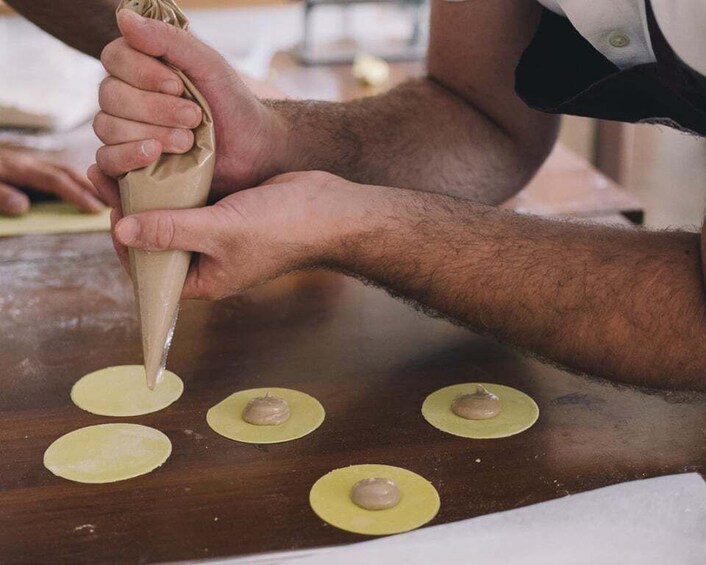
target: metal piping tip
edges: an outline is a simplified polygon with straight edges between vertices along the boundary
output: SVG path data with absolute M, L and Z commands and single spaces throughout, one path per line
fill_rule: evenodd
M 163 374 L 165 369 L 164 366 L 161 366 L 156 369 L 149 370 L 145 369 L 147 385 L 150 390 L 154 390 L 156 386 L 162 379 Z

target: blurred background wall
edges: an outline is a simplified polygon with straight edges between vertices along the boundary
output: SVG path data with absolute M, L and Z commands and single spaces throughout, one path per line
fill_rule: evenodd
M 706 209 L 706 140 L 662 126 L 617 124 L 576 117 L 568 116 L 563 119 L 560 140 L 603 170 L 640 198 L 645 207 L 645 225 L 658 228 L 689 226 L 701 226 Z

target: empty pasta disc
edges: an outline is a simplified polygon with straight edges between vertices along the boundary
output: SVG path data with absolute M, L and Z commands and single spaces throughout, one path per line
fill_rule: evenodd
M 153 391 L 147 386 L 144 366 L 138 365 L 127 365 L 106 368 L 87 374 L 75 383 L 71 392 L 72 401 L 80 408 L 94 414 L 106 416 L 121 417 L 144 415 L 162 410 L 180 398 L 184 388 L 182 380 L 175 374 L 169 371 L 164 371 L 163 378 Z
M 51 444 L 44 454 L 44 464 L 46 468 L 59 477 L 82 483 L 109 483 L 132 478 L 145 474 L 162 465 L 171 454 L 171 443 L 168 437 L 158 430 L 145 426 L 126 423 L 117 423 L 84 427 L 69 433 L 59 438 Z

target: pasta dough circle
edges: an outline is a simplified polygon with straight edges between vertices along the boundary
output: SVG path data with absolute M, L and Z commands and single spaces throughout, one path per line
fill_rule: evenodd
M 169 438 L 158 430 L 145 426 L 126 423 L 116 423 L 91 426 L 78 429 L 57 439 L 49 446 L 44 455 L 44 466 L 54 474 L 65 479 L 83 483 L 109 483 L 128 479 L 145 474 L 162 465 L 170 456 L 172 447 Z
M 289 441 L 297 439 L 307 435 L 317 429 L 325 419 L 325 410 L 318 400 L 305 393 L 289 389 L 273 387 L 252 389 L 236 392 L 211 408 L 207 414 L 208 425 L 217 433 L 229 439 L 245 443 L 258 444 L 269 444 Z M 280 424 L 271 426 L 261 426 L 248 423 L 242 417 L 243 410 L 250 400 L 257 397 L 262 397 L 269 393 L 286 401 L 290 410 L 290 417 Z
M 464 383 L 446 387 L 430 394 L 425 400 L 422 407 L 422 414 L 426 421 L 436 428 L 444 432 L 461 437 L 476 439 L 494 439 L 508 437 L 523 432 L 529 428 L 537 421 L 539 414 L 539 408 L 532 398 L 520 391 L 504 385 L 485 383 Z M 450 407 L 454 399 L 459 395 L 474 392 L 476 384 L 480 384 L 499 397 L 502 409 L 498 415 L 492 418 L 484 420 L 471 420 L 460 417 L 453 413 Z
M 340 529 L 354 533 L 369 535 L 389 535 L 409 531 L 420 527 L 433 519 L 438 513 L 440 506 L 439 496 L 434 486 L 420 475 L 405 469 L 387 465 L 365 464 L 340 468 L 332 471 L 317 480 L 310 491 L 309 501 L 314 512 L 324 521 Z M 359 481 L 371 477 L 384 477 L 394 481 L 401 493 L 401 498 L 398 504 L 391 508 L 380 510 L 366 510 L 356 505 L 350 498 L 351 488 Z
M 127 365 L 106 368 L 88 374 L 75 383 L 71 392 L 72 401 L 80 408 L 94 414 L 106 416 L 125 417 L 143 415 L 155 412 L 167 407 L 177 400 L 183 392 L 183 382 L 177 375 L 169 371 L 164 372 L 162 380 L 153 391 L 147 387 L 144 367 L 140 365 Z

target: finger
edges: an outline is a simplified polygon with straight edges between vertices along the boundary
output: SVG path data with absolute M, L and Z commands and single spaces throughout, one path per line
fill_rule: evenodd
M 103 205 L 94 195 L 86 178 L 67 165 L 47 159 L 41 159 L 29 154 L 21 153 L 12 158 L 12 166 L 5 171 L 4 180 L 18 186 L 26 186 L 42 192 L 53 194 L 73 203 L 82 210 L 90 212 L 97 212 L 103 209 Z M 21 198 L 26 198 L 23 193 Z
M 149 56 L 161 58 L 168 63 L 181 70 L 194 81 L 207 80 L 216 75 L 215 71 L 222 71 L 225 61 L 218 53 L 197 39 L 190 33 L 161 21 L 145 18 L 129 10 L 123 9 L 118 12 L 117 17 L 118 25 L 123 36 L 131 47 Z
M 224 287 L 222 278 L 218 276 L 217 269 L 213 268 L 213 260 L 209 257 L 202 254 L 198 254 L 192 263 L 188 272 L 182 292 L 182 299 L 191 299 L 215 301 L 238 292 L 237 288 L 232 288 L 231 281 Z
M 169 128 L 132 121 L 110 115 L 100 111 L 95 117 L 93 123 L 93 129 L 99 139 L 107 145 L 115 145 L 135 141 L 139 141 L 147 139 L 155 139 L 159 141 L 166 153 L 184 153 L 191 149 L 194 141 L 194 136 L 192 131 L 188 129 Z
M 216 238 L 220 236 L 218 223 L 211 207 L 197 209 L 177 210 L 164 210 L 145 212 L 128 216 L 119 221 L 115 230 L 116 236 L 119 242 L 128 247 L 152 251 L 181 250 L 197 252 L 209 254 L 216 244 Z
M 20 216 L 28 212 L 30 208 L 30 201 L 26 194 L 7 184 L 0 182 L 0 215 L 12 216 L 13 217 Z
M 177 74 L 166 65 L 153 58 L 130 47 L 125 39 L 121 37 L 106 45 L 101 54 L 101 62 L 109 74 L 139 89 L 167 94 L 174 96 L 181 96 L 184 91 L 184 84 Z
M 111 239 L 119 260 L 122 266 L 129 276 L 131 276 L 131 271 L 129 257 L 129 252 L 128 248 L 121 244 L 117 239 L 115 235 L 115 227 L 122 217 L 121 213 L 117 209 L 113 209 L 110 216 L 111 220 Z
M 288 172 L 279 174 L 264 181 L 258 185 L 262 187 L 267 186 L 273 185 L 284 184 L 289 182 L 296 181 L 302 173 L 297 171 L 295 172 Z
M 103 172 L 108 175 L 114 177 L 118 177 L 130 171 L 143 168 L 156 161 L 162 151 L 162 146 L 157 140 L 146 140 L 139 142 L 130 142 L 117 145 L 105 146 L 99 148 L 96 154 L 96 162 Z
M 86 174 L 101 199 L 110 207 L 119 212 L 122 211 L 118 185 L 116 181 L 104 174 L 96 164 L 90 166 Z
M 94 196 L 100 200 L 100 196 L 97 194 L 93 185 L 85 174 L 74 168 L 63 163 L 57 163 L 56 166 L 68 175 L 79 185 L 85 190 L 89 191 Z
M 56 166 L 38 161 L 23 171 L 24 181 L 27 185 L 39 191 L 56 195 L 62 199 L 75 205 L 81 210 L 92 213 L 102 212 L 104 206 L 93 194 L 62 169 Z
M 203 299 L 206 293 L 204 292 L 203 285 L 203 260 L 202 262 L 203 255 L 196 255 L 194 260 L 193 260 L 186 278 L 182 292 L 182 299 Z
M 144 91 L 138 89 L 111 76 L 102 81 L 99 90 L 99 104 L 101 109 L 108 114 L 134 121 L 169 127 L 192 129 L 201 124 L 202 114 L 200 107 L 193 101 L 169 95 Z

